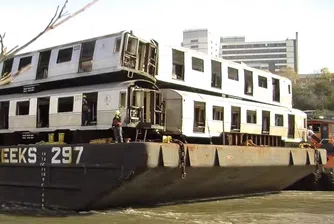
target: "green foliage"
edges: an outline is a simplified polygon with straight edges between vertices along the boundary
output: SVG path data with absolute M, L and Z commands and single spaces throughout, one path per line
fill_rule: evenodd
M 322 111 L 329 110 L 334 110 L 334 86 L 332 82 L 334 82 L 333 75 L 327 68 L 322 68 L 318 76 L 303 80 L 299 79 L 293 85 L 293 106 L 298 109 L 305 110 L 318 110 Z
M 297 84 L 294 84 L 292 88 L 293 88 L 293 100 L 293 107 L 298 109 L 305 110 L 314 110 L 316 109 L 318 105 L 314 103 L 318 101 L 317 100 L 316 95 L 311 91 L 310 90 L 308 86 L 301 85 Z
M 322 68 L 320 71 L 320 77 L 323 79 L 331 81 L 333 77 L 333 76 L 332 72 L 331 74 L 328 68 Z

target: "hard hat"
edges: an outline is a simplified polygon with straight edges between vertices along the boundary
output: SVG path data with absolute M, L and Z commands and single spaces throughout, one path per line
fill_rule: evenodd
M 87 98 L 86 95 L 83 95 L 83 98 Z
M 310 124 L 309 129 L 312 129 L 312 126 Z
M 120 115 L 120 111 L 118 110 L 116 110 L 115 113 L 115 115 Z

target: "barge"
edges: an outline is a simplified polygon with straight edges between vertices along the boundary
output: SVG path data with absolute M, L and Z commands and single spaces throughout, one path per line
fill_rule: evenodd
M 17 55 L 0 64 L 3 78 L 0 84 L 0 142 L 1 148 L 0 175 L 0 202 L 8 204 L 20 204 L 33 207 L 81 211 L 95 209 L 106 209 L 112 207 L 200 200 L 221 197 L 229 197 L 278 192 L 323 166 L 326 159 L 326 150 L 288 148 L 293 144 L 297 144 L 305 138 L 306 128 L 306 114 L 291 107 L 291 82 L 286 78 L 225 60 L 216 58 L 186 49 L 163 48 L 154 40 L 147 41 L 136 36 L 131 32 L 121 32 Z M 113 133 L 112 122 L 115 114 L 119 115 L 124 143 L 116 142 Z
M 320 149 L 321 157 L 320 161 L 314 161 L 314 151 L 309 149 L 273 148 L 236 146 L 202 145 L 168 143 L 134 142 L 132 143 L 102 144 L 49 145 L 10 146 L 6 148 L 1 147 L 0 192 L 0 201 L 4 203 L 41 208 L 81 211 L 106 209 L 114 207 L 133 206 L 148 206 L 163 204 L 198 200 L 279 192 L 299 179 L 313 172 L 318 165 L 323 167 L 323 161 L 326 157 L 326 153 Z

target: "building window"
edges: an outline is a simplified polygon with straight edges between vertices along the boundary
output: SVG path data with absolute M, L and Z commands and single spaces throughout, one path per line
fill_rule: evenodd
M 119 106 L 120 104 L 119 108 L 126 108 L 126 93 L 125 92 L 122 92 L 120 93 L 120 97 Z
M 191 46 L 191 49 L 197 49 L 198 47 L 198 45 L 195 45 Z
M 262 76 L 258 76 L 258 86 L 263 88 L 267 88 L 267 78 Z
M 239 80 L 238 71 L 239 70 L 234 68 L 228 67 L 228 79 L 229 79 L 237 81 Z
M 58 113 L 67 112 L 71 112 L 73 111 L 74 97 L 72 96 L 70 97 L 66 97 L 58 98 Z
M 17 102 L 16 107 L 16 115 L 29 115 L 29 113 L 30 101 L 20 101 L 22 102 Z
M 291 85 L 288 85 L 288 93 L 291 94 Z
M 224 120 L 224 107 L 214 106 L 213 107 L 213 120 L 217 120 L 222 121 Z
M 68 48 L 59 50 L 58 54 L 57 63 L 61 63 L 71 61 L 72 57 L 73 49 L 73 47 Z
M 194 39 L 194 40 L 189 41 L 192 43 L 198 43 L 198 39 Z
M 277 55 L 273 54 L 267 55 L 248 55 L 240 54 L 237 56 L 226 56 L 223 58 L 234 60 L 251 59 L 265 59 L 282 58 L 286 58 L 287 55 L 285 54 L 281 54 Z
M 217 61 L 211 60 L 211 66 L 212 74 L 211 83 L 211 87 L 213 87 L 221 89 L 222 81 L 221 63 Z
M 175 79 L 180 80 L 184 80 L 184 52 L 173 49 L 172 50 L 172 78 Z
M 277 114 L 275 114 L 275 126 L 283 126 L 283 115 Z
M 193 57 L 192 58 L 192 69 L 200 72 L 204 72 L 204 60 L 199 58 Z
M 30 63 L 31 65 L 32 57 L 33 56 L 28 56 L 30 57 L 25 57 L 20 59 L 18 70 L 20 71 L 21 69 L 29 65 Z
M 204 133 L 205 131 L 205 119 L 206 115 L 205 110 L 205 103 L 203 102 L 196 102 L 195 100 L 194 105 L 194 122 L 193 131 L 196 132 L 200 132 Z
M 257 124 L 255 123 L 257 123 L 256 118 L 256 111 L 251 110 L 247 110 L 247 123 Z
M 246 50 L 242 49 L 240 50 L 231 50 L 225 51 L 227 50 L 222 51 L 222 54 L 226 55 L 237 54 L 241 55 L 246 54 L 259 54 L 272 53 L 287 52 L 286 49 L 269 49 L 253 50 Z

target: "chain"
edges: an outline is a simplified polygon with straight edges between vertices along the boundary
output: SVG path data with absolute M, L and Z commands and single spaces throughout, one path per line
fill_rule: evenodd
M 315 147 L 315 158 L 316 170 L 319 170 L 320 166 L 320 154 L 319 149 L 318 151 Z
M 314 160 L 316 167 L 316 171 L 319 171 L 320 165 L 320 157 L 321 155 L 319 150 L 317 149 L 315 144 L 312 144 L 311 147 L 312 148 L 314 149 Z
M 179 140 L 175 139 L 173 139 L 173 143 L 174 142 L 180 145 L 179 150 L 179 155 L 180 159 L 179 163 L 181 170 L 181 178 L 184 179 L 186 178 L 186 172 L 185 168 L 186 170 L 185 158 L 186 156 L 183 142 Z

